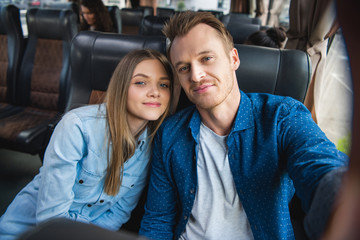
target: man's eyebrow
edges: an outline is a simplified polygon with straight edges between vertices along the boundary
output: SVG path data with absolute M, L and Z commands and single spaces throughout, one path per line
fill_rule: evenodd
M 214 51 L 209 50 L 205 50 L 203 51 L 202 51 L 196 54 L 196 56 L 198 56 L 211 53 Z M 178 62 L 173 66 L 176 68 L 180 65 L 185 64 L 187 63 L 183 61 L 180 61 Z

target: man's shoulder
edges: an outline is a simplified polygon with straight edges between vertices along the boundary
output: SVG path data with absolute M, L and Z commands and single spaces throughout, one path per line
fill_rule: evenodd
M 285 96 L 281 96 L 272 94 L 264 93 L 247 93 L 247 98 L 248 96 L 254 108 L 259 108 L 263 109 L 264 106 L 266 106 L 266 109 L 269 110 L 272 108 L 276 109 L 281 108 L 290 109 L 294 107 L 299 105 L 303 105 L 301 102 L 291 97 Z

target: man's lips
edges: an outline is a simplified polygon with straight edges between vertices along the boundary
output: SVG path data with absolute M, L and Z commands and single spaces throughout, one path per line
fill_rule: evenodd
M 162 105 L 158 102 L 146 102 L 143 104 L 149 107 L 159 107 Z
M 195 93 L 202 93 L 206 92 L 209 88 L 213 86 L 212 84 L 203 84 L 205 85 L 200 85 L 200 86 L 193 89 Z

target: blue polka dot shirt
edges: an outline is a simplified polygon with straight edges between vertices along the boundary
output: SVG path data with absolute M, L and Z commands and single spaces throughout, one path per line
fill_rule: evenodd
M 241 91 L 241 99 L 238 111 L 230 133 L 227 138 L 229 163 L 238 194 L 248 218 L 255 239 L 295 239 L 289 213 L 289 204 L 295 192 L 301 200 L 304 211 L 309 209 L 314 192 L 320 180 L 326 173 L 339 167 L 347 165 L 348 159 L 346 155 L 336 149 L 335 145 L 331 142 L 313 121 L 309 112 L 302 103 L 291 98 L 272 95 L 255 93 L 247 94 Z M 195 151 L 198 141 L 201 119 L 198 111 L 192 106 L 168 118 L 162 125 L 155 138 L 153 151 L 152 164 L 148 194 L 144 215 L 139 233 L 151 239 L 177 239 L 184 230 L 191 213 L 197 189 L 197 152 Z

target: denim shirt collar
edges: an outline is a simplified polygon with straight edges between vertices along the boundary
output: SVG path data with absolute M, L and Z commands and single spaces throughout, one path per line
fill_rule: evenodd
M 137 143 L 137 148 L 141 150 L 142 152 L 146 141 L 148 141 L 148 127 L 146 127 L 142 133 L 138 138 Z
M 229 135 L 235 132 L 251 128 L 254 126 L 254 115 L 252 105 L 252 103 L 248 96 L 242 91 L 240 89 L 241 97 L 240 104 L 237 112 L 235 121 L 231 131 Z M 196 142 L 198 143 L 198 139 L 200 129 L 201 117 L 199 111 L 194 106 L 194 112 L 191 118 L 188 126 L 191 130 L 191 133 Z

